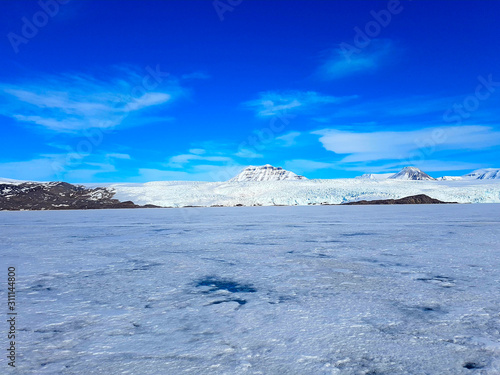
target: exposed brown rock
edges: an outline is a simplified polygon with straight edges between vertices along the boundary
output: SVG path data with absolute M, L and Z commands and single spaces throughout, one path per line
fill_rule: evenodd
M 405 204 L 453 204 L 458 202 L 445 202 L 435 199 L 423 194 L 411 196 L 398 199 L 376 200 L 369 201 L 365 200 L 346 203 L 342 205 L 382 205 Z
M 66 210 L 126 208 L 157 207 L 152 205 L 142 206 L 137 205 L 130 201 L 121 202 L 117 199 L 113 199 L 115 192 L 109 189 L 103 188 L 88 188 L 63 182 L 51 182 L 47 183 L 28 182 L 19 184 L 0 184 L 0 210 Z

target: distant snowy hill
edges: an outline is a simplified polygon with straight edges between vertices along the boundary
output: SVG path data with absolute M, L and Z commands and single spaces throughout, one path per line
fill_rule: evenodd
M 0 178 L 0 183 L 3 184 L 20 184 L 25 182 L 27 181 L 19 180 L 4 178 Z
M 500 169 L 495 169 L 490 168 L 486 169 L 481 169 L 474 171 L 462 177 L 465 179 L 474 179 L 483 180 L 496 179 L 500 179 Z
M 262 166 L 250 166 L 246 168 L 240 173 L 228 182 L 238 182 L 261 181 L 271 181 L 294 180 L 305 180 L 306 178 L 298 175 L 292 172 L 285 170 L 280 167 L 274 167 L 268 164 Z
M 431 181 L 436 180 L 430 176 L 419 169 L 415 167 L 404 167 L 401 171 L 397 173 L 371 174 L 364 174 L 361 176 L 356 177 L 356 179 L 369 180 L 383 180 L 388 179 L 407 180 Z
M 388 178 L 394 175 L 393 173 L 388 173 L 384 174 L 364 174 L 360 176 L 354 177 L 357 179 L 379 180 L 383 180 Z
M 444 176 L 437 179 L 439 181 L 458 181 L 464 179 L 460 176 Z
M 407 180 L 431 181 L 437 180 L 415 167 L 404 167 L 400 172 L 393 175 L 388 179 Z

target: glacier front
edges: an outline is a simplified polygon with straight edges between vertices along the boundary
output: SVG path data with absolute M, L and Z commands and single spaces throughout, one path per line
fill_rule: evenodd
M 390 199 L 397 199 L 409 196 L 424 194 L 436 199 L 447 202 L 470 203 L 500 203 L 500 180 L 420 181 L 389 179 L 380 180 L 364 179 L 331 179 L 329 180 L 264 181 L 232 182 L 202 182 L 174 181 L 152 182 L 141 184 L 111 184 L 107 186 L 116 192 L 114 198 L 124 201 L 132 201 L 136 204 L 143 205 L 151 204 L 164 207 L 205 206 L 234 206 L 238 205 L 251 206 L 334 204 L 339 204 L 359 200 Z

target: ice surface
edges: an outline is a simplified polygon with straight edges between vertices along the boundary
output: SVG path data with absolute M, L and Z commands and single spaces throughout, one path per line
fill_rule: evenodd
M 114 184 L 108 185 L 116 191 L 114 198 L 124 201 L 130 200 L 139 205 L 151 204 L 166 207 L 203 206 L 221 205 L 226 206 L 234 206 L 239 204 L 247 206 L 260 205 L 266 206 L 285 205 L 338 204 L 358 200 L 389 199 L 396 199 L 419 194 L 425 194 L 435 199 L 448 202 L 471 203 L 500 203 L 500 180 L 427 181 L 383 180 L 355 179 L 338 179 L 333 180 L 270 181 L 252 182 L 153 182 L 142 184 Z
M 0 212 L 2 240 L 1 262 L 4 279 L 8 265 L 18 267 L 18 368 L 12 374 L 347 374 L 432 374 L 500 374 L 500 212 L 498 204 L 473 205 L 264 207 L 225 208 L 19 212 Z M 5 355 L 1 355 L 0 367 L 7 368 Z M 6 333 L 6 323 L 2 318 L 1 331 Z M 5 302 L 5 287 L 0 297 Z

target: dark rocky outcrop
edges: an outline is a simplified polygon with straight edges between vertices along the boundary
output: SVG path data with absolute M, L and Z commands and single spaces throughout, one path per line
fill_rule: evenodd
M 435 199 L 423 194 L 411 196 L 398 199 L 376 200 L 369 201 L 365 200 L 346 203 L 342 205 L 383 205 L 406 204 L 451 204 L 457 202 L 445 202 Z
M 52 182 L 46 183 L 26 182 L 18 184 L 0 184 L 0 210 L 67 210 L 125 208 L 156 207 L 151 205 L 145 206 L 139 206 L 130 201 L 121 202 L 113 197 L 115 193 L 113 190 L 104 188 L 88 188 L 63 182 Z

